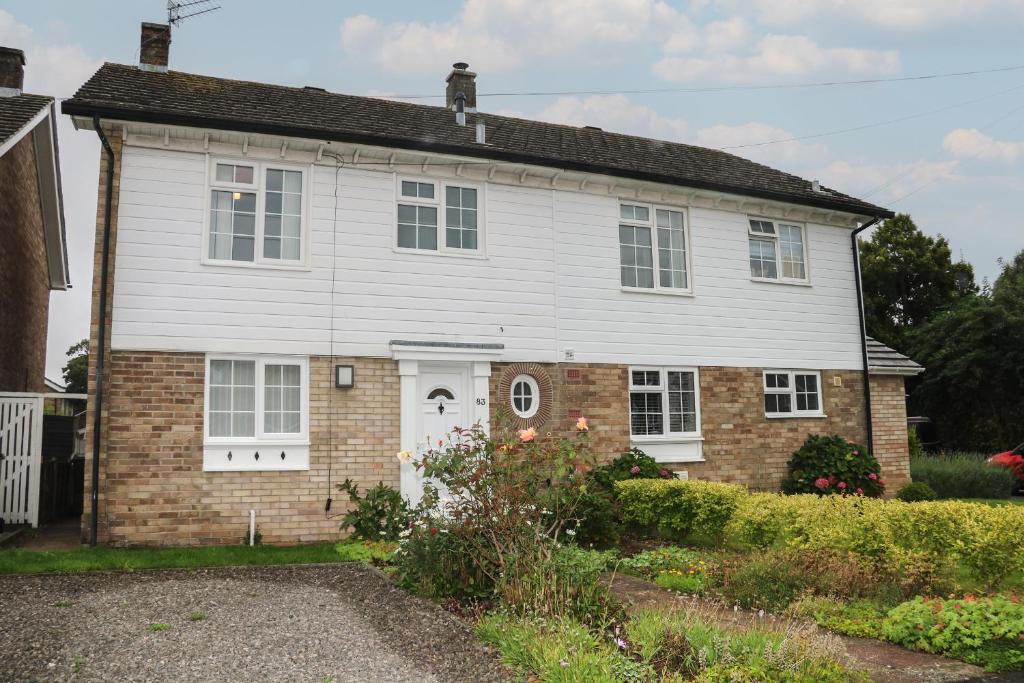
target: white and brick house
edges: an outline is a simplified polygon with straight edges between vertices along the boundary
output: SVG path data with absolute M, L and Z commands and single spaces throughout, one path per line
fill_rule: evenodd
M 580 414 L 590 418 L 593 445 L 607 458 L 636 445 L 682 476 L 741 482 L 759 490 L 777 488 L 790 455 L 810 433 L 837 433 L 873 445 L 891 489 L 908 480 L 903 378 L 918 366 L 868 361 L 858 295 L 854 230 L 892 214 L 885 209 L 723 152 L 582 128 L 490 115 L 477 109 L 474 74 L 458 63 L 447 79 L 447 107 L 434 107 L 181 73 L 167 69 L 169 28 L 146 24 L 139 66 L 105 64 L 63 107 L 79 128 L 99 130 L 111 147 L 102 157 L 93 310 L 93 372 L 102 349 L 101 398 L 93 381 L 90 426 L 98 423 L 98 540 L 118 544 L 238 543 L 254 509 L 264 540 L 284 543 L 336 538 L 340 505 L 324 510 L 337 484 L 349 476 L 365 487 L 384 480 L 415 500 L 422 484 L 395 452 L 418 449 L 453 426 L 492 422 L 500 415 L 543 432 L 567 432 Z

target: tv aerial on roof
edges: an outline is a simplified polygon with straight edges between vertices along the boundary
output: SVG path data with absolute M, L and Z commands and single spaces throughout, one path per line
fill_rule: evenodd
M 167 4 L 168 22 L 169 26 L 176 26 L 187 19 L 221 9 L 220 5 L 211 6 L 213 0 L 190 0 L 186 1 L 174 0 L 168 0 Z

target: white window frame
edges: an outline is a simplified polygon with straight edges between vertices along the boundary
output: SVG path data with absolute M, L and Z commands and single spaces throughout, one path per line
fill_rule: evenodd
M 700 375 L 698 367 L 676 366 L 630 366 L 628 370 L 628 393 L 655 393 L 650 387 L 633 385 L 633 375 L 634 371 L 645 372 L 658 372 L 662 399 L 664 433 L 660 435 L 636 435 L 632 433 L 632 400 L 629 401 L 629 428 L 631 441 L 640 443 L 645 442 L 654 442 L 675 441 L 681 439 L 693 439 L 701 437 Z M 670 431 L 668 384 L 668 372 L 685 372 L 692 373 L 694 378 L 695 424 L 695 431 Z
M 763 394 L 789 395 L 792 412 L 769 412 L 765 408 L 765 416 L 772 419 L 785 418 L 827 417 L 824 411 L 824 393 L 821 372 L 816 370 L 770 369 L 764 369 L 762 375 Z M 796 375 L 808 375 L 816 377 L 818 408 L 814 410 L 798 410 L 797 404 Z M 788 388 L 768 388 L 768 375 L 788 375 Z
M 807 224 L 786 220 L 782 220 L 757 216 L 747 216 L 747 262 L 749 271 L 749 244 L 752 239 L 771 240 L 774 245 L 776 273 L 777 277 L 773 278 L 761 276 L 755 276 L 752 272 L 750 277 L 752 281 L 778 283 L 810 285 L 810 265 Z M 804 274 L 804 278 L 791 278 L 783 276 L 783 268 L 780 231 L 779 229 L 782 225 L 799 229 L 802 241 Z M 772 224 L 774 232 L 772 235 L 754 231 L 751 221 L 765 222 Z
M 204 471 L 248 471 L 309 470 L 309 433 L 310 401 L 309 358 L 304 356 L 235 354 L 209 353 L 205 357 L 203 423 L 204 449 Z M 212 361 L 255 361 L 255 418 L 254 437 L 216 436 L 210 436 L 210 398 Z M 265 366 L 279 364 L 300 366 L 300 431 L 296 433 L 268 433 L 264 431 Z M 282 460 L 279 455 L 285 451 L 286 457 Z M 258 451 L 260 458 L 254 458 Z
M 205 189 L 201 261 L 202 265 L 268 269 L 309 270 L 311 247 L 311 182 L 313 167 L 309 165 L 246 158 L 214 157 L 208 155 Z M 266 201 L 266 170 L 296 171 L 302 173 L 302 189 L 300 231 L 300 258 L 296 260 L 267 258 L 263 256 Z M 256 214 L 254 254 L 254 261 L 239 261 L 227 259 L 215 259 L 210 257 L 210 236 L 211 228 L 212 192 L 216 190 L 254 192 L 256 196 Z M 252 166 L 254 170 L 254 182 L 250 184 L 216 181 L 216 164 Z
M 526 374 L 521 374 L 516 376 L 510 384 L 509 395 L 509 400 L 513 413 L 520 418 L 527 419 L 534 417 L 537 413 L 540 407 L 541 402 L 540 389 L 536 380 L 533 376 Z M 531 396 L 532 400 L 529 409 L 521 412 L 515 407 L 515 388 L 520 382 L 525 382 L 530 388 L 532 392 Z
M 660 204 L 650 204 L 640 201 L 632 201 L 622 198 L 618 202 L 618 219 L 616 223 L 616 242 L 621 249 L 621 241 L 618 234 L 619 225 L 626 225 L 636 227 L 645 227 L 651 230 L 653 278 L 653 288 L 622 285 L 621 278 L 622 259 L 620 250 L 619 259 L 619 279 L 620 289 L 625 292 L 652 293 L 685 296 L 693 296 L 693 290 L 692 243 L 691 239 L 689 214 L 687 208 Z M 660 210 L 681 213 L 683 222 L 684 260 L 686 276 L 686 287 L 681 288 L 661 286 L 660 281 L 660 267 L 659 254 L 660 248 L 656 213 Z M 621 218 L 621 209 L 622 205 L 643 207 L 648 209 L 648 221 Z
M 486 184 L 456 179 L 442 179 L 419 176 L 400 175 L 396 174 L 395 178 L 392 229 L 392 244 L 394 252 L 422 255 L 435 255 L 451 257 L 486 259 Z M 477 245 L 475 249 L 467 249 L 447 246 L 446 223 L 446 199 L 448 187 L 468 188 L 476 190 L 477 196 Z M 437 250 L 403 247 L 398 246 L 398 204 L 435 207 L 437 211 Z M 434 199 L 404 197 L 401 192 L 402 181 L 429 184 L 434 187 Z

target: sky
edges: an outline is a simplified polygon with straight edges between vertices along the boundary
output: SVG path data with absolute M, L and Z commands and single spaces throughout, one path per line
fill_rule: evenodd
M 419 96 L 423 104 L 443 104 L 444 80 L 454 61 L 466 61 L 477 74 L 478 93 L 581 93 L 480 96 L 480 110 L 722 148 L 910 215 L 925 232 L 948 238 L 955 258 L 972 262 L 979 280 L 999 274 L 998 258 L 1010 258 L 1024 247 L 1024 224 L 1016 201 L 1024 192 L 1024 58 L 1019 47 L 1024 28 L 1024 0 L 557 0 L 305 1 L 215 0 L 220 10 L 184 21 L 174 32 L 169 65 L 175 70 L 295 86 L 310 85 L 356 95 Z M 166 0 L 6 0 L 0 11 L 0 45 L 26 50 L 26 91 L 69 98 L 102 62 L 137 63 L 140 21 L 166 21 Z M 67 348 L 87 336 L 100 143 L 93 132 L 76 131 L 63 115 L 58 129 L 73 290 L 51 293 L 47 375 L 59 380 Z M 987 70 L 980 75 L 821 87 L 793 87 L 822 82 L 886 79 Z

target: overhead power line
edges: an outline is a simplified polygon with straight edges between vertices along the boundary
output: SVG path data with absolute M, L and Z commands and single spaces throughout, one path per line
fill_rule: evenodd
M 801 89 L 922 81 L 949 78 L 956 78 L 1024 70 L 1024 64 L 986 69 L 896 77 L 838 81 L 825 81 L 790 84 L 716 86 L 681 88 L 619 89 L 569 90 L 476 93 L 478 97 L 520 97 L 551 96 L 635 94 L 688 93 L 711 93 L 766 90 Z M 383 99 L 439 99 L 446 96 L 435 94 L 415 94 L 411 95 L 374 95 Z
M 840 129 L 811 134 L 781 138 L 750 143 L 720 147 L 717 149 L 726 150 L 749 148 L 820 138 L 846 133 L 859 131 L 921 118 L 982 101 L 1023 88 L 1024 84 L 1020 84 L 1011 88 L 988 94 L 981 97 L 959 102 L 934 109 L 891 119 Z

